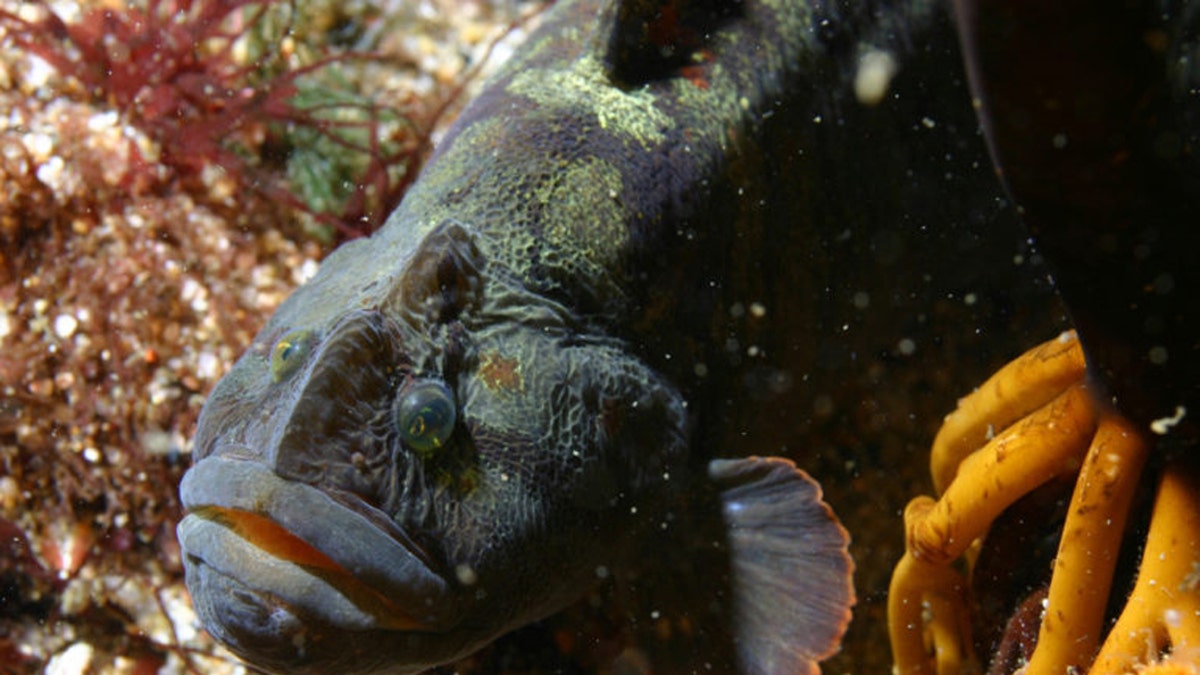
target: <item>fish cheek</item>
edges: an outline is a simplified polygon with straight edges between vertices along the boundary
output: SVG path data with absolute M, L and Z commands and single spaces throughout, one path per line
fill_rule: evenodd
M 560 355 L 560 367 L 542 379 L 550 390 L 536 397 L 550 404 L 532 414 L 545 417 L 548 434 L 540 448 L 544 456 L 538 463 L 548 475 L 544 479 L 559 486 L 558 504 L 580 515 L 608 519 L 604 512 L 628 513 L 628 506 L 641 502 L 645 493 L 658 493 L 674 466 L 681 464 L 686 453 L 686 412 L 681 394 L 643 363 L 617 348 L 595 345 L 565 348 Z
M 616 478 L 620 490 L 639 501 L 645 492 L 658 493 L 670 479 L 673 466 L 682 468 L 687 452 L 686 427 L 687 423 L 686 406 L 681 394 L 658 374 L 637 359 L 615 350 L 596 359 L 604 365 L 596 375 L 599 395 L 596 399 L 593 420 L 596 442 Z

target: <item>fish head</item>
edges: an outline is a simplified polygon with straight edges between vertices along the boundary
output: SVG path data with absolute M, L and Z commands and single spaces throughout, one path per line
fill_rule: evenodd
M 181 498 L 189 513 L 179 526 L 188 586 L 203 624 L 219 640 L 260 669 L 294 672 L 416 672 L 464 655 L 509 630 L 545 615 L 578 598 L 614 559 L 640 505 L 660 498 L 684 452 L 685 407 L 677 391 L 611 340 L 579 333 L 561 307 L 490 266 L 469 228 L 451 221 L 426 236 L 389 284 L 369 283 L 367 247 L 350 246 L 288 300 L 205 403 L 196 435 L 193 466 L 182 481 Z M 355 274 L 376 291 L 343 297 Z

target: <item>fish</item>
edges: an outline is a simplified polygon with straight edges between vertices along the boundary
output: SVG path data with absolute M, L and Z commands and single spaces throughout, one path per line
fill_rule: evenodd
M 719 417 L 720 395 L 732 372 L 714 328 L 733 304 L 713 275 L 754 230 L 766 173 L 777 171 L 768 130 L 796 92 L 806 95 L 824 64 L 849 62 L 853 53 L 825 29 L 836 9 L 792 0 L 569 0 L 560 3 L 453 124 L 408 195 L 379 232 L 341 246 L 284 302 L 207 399 L 195 435 L 192 465 L 179 488 L 186 514 L 177 529 L 189 592 L 204 628 L 246 662 L 266 672 L 412 673 L 453 661 L 580 598 L 606 571 L 628 567 L 671 518 L 710 503 L 723 531 L 735 667 L 742 673 L 818 673 L 818 662 L 836 652 L 855 601 L 848 535 L 813 480 L 789 459 L 716 446 L 701 420 Z

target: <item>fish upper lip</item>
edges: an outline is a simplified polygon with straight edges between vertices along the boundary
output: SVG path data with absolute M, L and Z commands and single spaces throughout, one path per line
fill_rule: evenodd
M 268 520 L 330 559 L 351 576 L 402 608 L 426 629 L 438 630 L 447 618 L 443 601 L 450 590 L 446 577 L 435 572 L 428 557 L 397 528 L 381 528 L 381 515 L 364 502 L 350 503 L 346 494 L 335 498 L 307 484 L 286 480 L 261 463 L 221 456 L 210 456 L 197 462 L 183 477 L 180 489 L 181 500 L 185 508 L 198 514 L 215 511 L 244 512 Z M 203 551 L 192 553 L 203 559 Z

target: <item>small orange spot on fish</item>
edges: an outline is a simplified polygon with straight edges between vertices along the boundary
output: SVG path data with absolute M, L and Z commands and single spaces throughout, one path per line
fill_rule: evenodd
M 709 82 L 707 78 L 707 69 L 701 65 L 695 65 L 691 66 L 686 66 L 680 69 L 681 75 L 697 88 L 701 90 L 708 90 L 709 86 Z
M 520 362 L 514 358 L 507 358 L 494 351 L 486 352 L 481 355 L 478 373 L 484 383 L 489 389 L 516 392 L 523 391 L 523 381 Z

